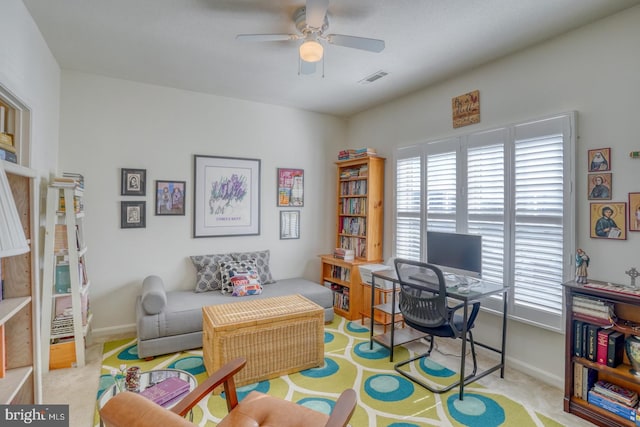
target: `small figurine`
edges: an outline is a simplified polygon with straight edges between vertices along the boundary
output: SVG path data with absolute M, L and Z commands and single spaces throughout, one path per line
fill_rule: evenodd
M 576 258 L 576 283 L 580 283 L 583 284 L 587 283 L 587 268 L 589 265 L 590 257 L 581 249 L 577 249 Z

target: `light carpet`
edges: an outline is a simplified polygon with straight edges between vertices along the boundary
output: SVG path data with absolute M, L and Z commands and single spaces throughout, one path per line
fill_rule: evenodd
M 389 351 L 375 344 L 370 350 L 369 331 L 358 323 L 336 316 L 332 323 L 325 325 L 325 364 L 320 367 L 238 388 L 239 400 L 254 389 L 295 402 L 326 413 L 330 412 L 339 394 L 346 388 L 354 388 L 358 395 L 358 404 L 350 424 L 355 427 L 380 427 L 465 426 L 491 427 L 496 426 L 541 427 L 554 427 L 560 424 L 514 400 L 503 393 L 474 384 L 465 387 L 465 399 L 459 402 L 457 388 L 445 394 L 434 394 L 395 372 L 389 358 Z M 109 371 L 122 365 L 139 366 L 144 370 L 167 368 L 183 369 L 191 373 L 201 382 L 206 376 L 201 350 L 188 351 L 157 357 L 149 361 L 138 359 L 135 340 L 128 339 L 105 343 L 98 396 L 114 383 Z M 215 426 L 227 413 L 224 397 L 212 395 L 193 410 L 194 423 L 201 426 Z M 428 358 L 412 364 L 410 369 L 439 387 L 454 382 L 458 377 L 457 373 Z M 400 346 L 395 349 L 394 361 L 407 359 L 426 347 L 420 343 L 409 348 Z M 100 425 L 97 412 L 93 424 Z

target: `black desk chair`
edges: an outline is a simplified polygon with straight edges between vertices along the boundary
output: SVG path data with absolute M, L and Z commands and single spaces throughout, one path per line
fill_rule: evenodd
M 477 362 L 473 337 L 471 332 L 480 307 L 480 302 L 473 303 L 467 321 L 467 337 L 462 337 L 464 316 L 455 312 L 464 308 L 466 301 L 451 308 L 447 305 L 446 284 L 443 274 L 438 267 L 426 263 L 403 259 L 395 259 L 395 266 L 399 282 L 400 291 L 399 296 L 399 308 L 406 324 L 417 330 L 430 335 L 430 341 L 429 350 L 425 353 L 405 361 L 397 363 L 394 367 L 396 371 L 432 392 L 441 393 L 448 391 L 459 385 L 460 380 L 443 388 L 435 388 L 425 383 L 410 373 L 399 368 L 416 360 L 427 357 L 431 354 L 434 346 L 435 337 L 443 337 L 469 339 L 474 371 L 464 380 L 474 377 L 477 371 Z

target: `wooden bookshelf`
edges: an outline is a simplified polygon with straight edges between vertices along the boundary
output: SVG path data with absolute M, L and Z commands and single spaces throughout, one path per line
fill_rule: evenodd
M 354 249 L 355 257 L 354 261 L 347 261 L 328 255 L 322 255 L 321 282 L 334 290 L 334 311 L 349 320 L 354 320 L 361 316 L 364 302 L 360 274 L 357 266 L 364 264 L 375 263 L 382 261 L 383 237 L 384 176 L 385 159 L 380 157 L 365 157 L 336 162 L 337 167 L 335 248 Z
M 565 367 L 564 410 L 600 426 L 635 427 L 636 423 L 588 402 L 584 396 L 580 396 L 579 387 L 580 381 L 577 377 L 575 367 L 584 367 L 597 372 L 597 379 L 610 382 L 640 393 L 640 377 L 634 375 L 630 372 L 631 367 L 625 353 L 622 363 L 613 367 L 591 360 L 587 357 L 577 357 L 574 352 L 576 345 L 576 334 L 574 328 L 574 321 L 583 319 L 575 316 L 572 309 L 574 297 L 586 297 L 598 300 L 613 305 L 616 318 L 615 323 L 606 327 L 625 334 L 625 338 L 631 335 L 640 335 L 640 296 L 624 291 L 624 287 L 619 288 L 622 292 L 610 289 L 587 286 L 573 282 L 564 283 L 566 309 L 565 354 Z M 606 286 L 604 282 L 590 280 L 590 284 Z

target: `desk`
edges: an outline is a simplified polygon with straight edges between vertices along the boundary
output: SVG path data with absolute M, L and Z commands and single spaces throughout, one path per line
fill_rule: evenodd
M 480 379 L 499 369 L 501 378 L 504 378 L 506 334 L 507 314 L 507 299 L 509 287 L 498 283 L 480 280 L 471 286 L 468 292 L 459 292 L 457 286 L 447 288 L 447 297 L 464 302 L 462 339 L 459 399 L 463 399 L 464 386 Z M 465 360 L 466 356 L 468 308 L 472 303 L 502 293 L 503 303 L 503 312 L 501 345 L 499 349 L 478 342 L 474 343 L 500 354 L 500 362 L 481 372 L 465 378 Z M 374 313 L 376 309 L 390 313 L 392 320 L 399 311 L 398 304 L 396 300 L 396 288 L 399 281 L 395 271 L 391 270 L 372 273 L 372 291 L 370 333 L 370 347 L 372 348 L 374 341 L 390 350 L 390 362 L 393 362 L 394 347 L 429 336 L 408 326 L 399 331 L 395 332 L 395 323 L 391 323 L 390 332 L 374 336 Z M 388 280 L 393 283 L 392 300 L 389 306 L 375 306 L 373 297 L 376 279 L 383 280 Z

